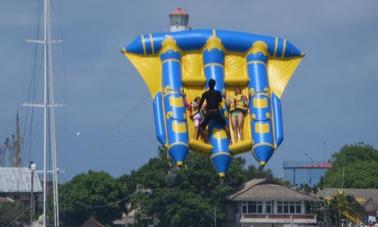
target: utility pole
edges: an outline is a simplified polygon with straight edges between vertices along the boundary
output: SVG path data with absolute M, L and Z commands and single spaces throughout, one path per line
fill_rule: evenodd
M 31 185 L 30 202 L 30 225 L 31 227 L 33 223 L 34 209 L 35 209 L 34 202 L 34 174 L 37 168 L 36 164 L 32 162 L 31 162 L 30 166 L 31 174 Z

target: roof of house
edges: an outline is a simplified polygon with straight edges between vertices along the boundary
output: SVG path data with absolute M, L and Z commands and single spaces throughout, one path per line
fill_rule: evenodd
M 99 222 L 93 217 L 92 217 L 88 219 L 85 223 L 80 226 L 81 227 L 106 227 Z
M 367 212 L 376 212 L 378 208 L 378 189 L 359 189 L 351 188 L 347 189 L 331 188 L 326 188 L 324 189 L 319 191 L 316 195 L 319 197 L 324 197 L 322 198 L 330 199 L 334 196 L 342 192 L 346 195 L 351 195 L 355 198 L 358 203 L 364 207 Z
M 235 201 L 265 200 L 298 201 L 312 201 L 316 199 L 315 197 L 308 195 L 286 186 L 277 184 L 270 183 L 265 179 L 256 179 L 249 181 L 242 186 L 240 190 L 233 194 L 228 197 L 228 199 Z
M 175 10 L 170 13 L 170 15 L 188 15 L 188 14 L 185 9 L 180 8 L 176 8 Z
M 0 193 L 4 193 L 25 192 L 31 192 L 31 171 L 29 168 L 21 167 L 0 167 Z M 42 192 L 42 187 L 41 182 L 36 172 L 34 172 L 33 181 L 33 191 L 36 192 Z

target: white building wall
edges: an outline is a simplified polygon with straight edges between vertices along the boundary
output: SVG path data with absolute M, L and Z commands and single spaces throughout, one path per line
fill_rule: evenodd
M 316 215 L 312 218 L 304 217 L 306 216 L 301 217 L 297 217 L 293 219 L 293 216 L 298 215 L 305 215 L 306 213 L 305 205 L 305 201 L 301 201 L 301 212 L 298 214 L 278 214 L 278 201 L 274 199 L 272 208 L 274 212 L 270 214 L 266 214 L 266 202 L 268 201 L 263 201 L 263 216 L 265 217 L 248 217 L 247 213 L 244 217 L 241 213 L 242 202 L 238 202 L 238 213 L 236 217 L 237 222 L 239 223 L 241 227 L 299 227 L 306 226 L 306 223 L 311 224 L 316 224 Z M 282 215 L 286 216 L 288 217 L 279 217 Z M 284 201 L 279 201 L 282 202 Z

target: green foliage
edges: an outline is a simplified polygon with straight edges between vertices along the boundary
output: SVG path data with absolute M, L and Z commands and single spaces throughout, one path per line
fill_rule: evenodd
M 355 199 L 353 196 L 341 194 L 339 194 L 335 196 L 330 200 L 324 202 L 325 212 L 326 223 L 334 225 L 340 225 L 342 219 L 348 219 L 344 212 L 349 212 L 359 218 L 366 216 L 366 214 L 364 210 Z
M 136 209 L 137 226 L 145 226 L 159 219 L 160 226 L 213 226 L 215 213 L 218 223 L 225 220 L 227 197 L 248 180 L 258 177 L 267 177 L 275 181 L 270 170 L 257 169 L 253 166 L 245 167 L 245 160 L 241 158 L 234 158 L 225 179 L 220 179 L 214 169 L 208 155 L 192 152 L 189 156 L 183 169 L 176 169 L 169 161 L 166 156 L 166 150 L 160 148 L 157 157 L 151 159 L 139 169 L 115 179 L 105 172 L 90 172 L 76 176 L 69 182 L 60 187 L 60 203 L 61 219 L 65 226 L 78 226 L 90 217 L 93 216 L 104 224 L 109 224 L 113 220 L 121 217 L 121 212 L 126 212 Z
M 319 190 L 318 186 L 316 185 L 312 187 L 310 185 L 306 184 L 300 184 L 297 188 L 297 190 L 302 191 L 306 193 L 311 193 L 316 194 Z
M 24 226 L 20 223 L 29 223 L 30 211 L 29 207 L 22 209 L 20 205 L 16 202 L 0 202 L 0 226 Z
M 60 200 L 60 213 L 61 219 L 65 226 L 79 226 L 89 218 L 92 216 L 103 223 L 111 223 L 111 221 L 120 216 L 121 212 L 118 203 L 111 203 L 118 200 L 120 195 L 120 191 L 116 181 L 107 173 L 90 171 L 87 173 L 78 175 L 69 182 L 60 187 L 59 202 Z
M 229 170 L 225 179 L 220 179 L 216 173 L 208 156 L 200 153 L 196 153 L 192 152 L 186 161 L 186 166 L 182 169 L 178 169 L 171 167 L 166 157 L 166 150 L 160 149 L 158 158 L 151 159 L 147 164 L 143 166 L 137 171 L 132 172 L 131 175 L 126 175 L 119 178 L 120 185 L 127 185 L 124 189 L 125 195 L 137 189 L 137 185 L 141 185 L 146 189 L 151 189 L 151 193 L 145 193 L 141 192 L 135 193 L 131 197 L 130 201 L 134 208 L 139 209 L 139 216 L 138 220 L 140 224 L 144 223 L 148 220 L 152 221 L 152 217 L 157 217 L 160 222 L 160 226 L 211 226 L 214 222 L 214 215 L 216 211 L 218 221 L 224 220 L 227 201 L 226 197 L 239 188 L 243 183 L 252 178 L 270 176 L 271 172 L 258 169 L 252 166 L 245 168 L 245 160 L 241 158 L 234 158 Z
M 362 142 L 357 144 L 349 145 L 344 145 L 339 152 L 335 153 L 332 157 L 332 161 L 333 167 L 326 174 L 326 187 L 334 187 L 355 188 L 378 188 L 378 150 L 374 149 L 372 146 L 363 144 Z

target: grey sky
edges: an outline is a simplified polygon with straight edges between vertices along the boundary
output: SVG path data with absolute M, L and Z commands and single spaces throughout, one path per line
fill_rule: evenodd
M 168 13 L 177 7 L 184 7 L 190 14 L 190 25 L 194 28 L 216 28 L 242 31 L 266 35 L 285 37 L 307 54 L 292 79 L 283 96 L 283 106 L 285 139 L 267 166 L 282 177 L 282 160 L 306 160 L 306 152 L 315 160 L 322 160 L 322 138 L 327 138 L 326 148 L 328 157 L 344 144 L 362 141 L 378 147 L 378 100 L 378 72 L 378 13 L 378 1 L 330 0 L 310 1 L 297 0 L 269 1 L 226 0 L 208 1 L 180 1 L 72 0 L 54 1 L 58 17 L 56 33 L 59 39 L 64 38 L 64 45 L 56 47 L 57 100 L 66 102 L 67 108 L 58 110 L 58 147 L 60 167 L 67 169 L 65 180 L 87 169 L 105 170 L 117 176 L 139 167 L 156 154 L 158 144 L 153 129 L 152 102 L 148 97 L 115 129 L 111 130 L 134 105 L 148 95 L 147 88 L 131 64 L 120 54 L 120 50 L 140 34 L 168 30 Z M 2 108 L 0 115 L 0 141 L 13 132 L 15 111 L 20 110 L 22 115 L 26 111 L 19 105 L 27 99 L 26 89 L 31 77 L 33 53 L 31 45 L 24 42 L 24 38 L 34 38 L 36 26 L 35 17 L 38 0 L 2 0 L 0 4 L 0 73 L 2 80 L 0 87 L 0 101 Z M 32 144 L 30 156 L 42 168 L 41 127 L 41 110 L 36 110 Z M 249 153 L 245 157 L 251 163 L 253 159 Z M 28 161 L 28 151 L 23 160 Z

